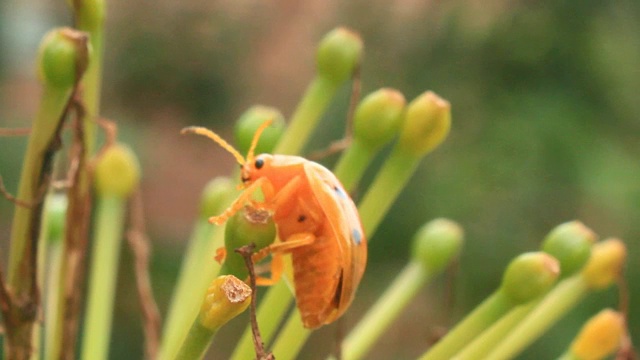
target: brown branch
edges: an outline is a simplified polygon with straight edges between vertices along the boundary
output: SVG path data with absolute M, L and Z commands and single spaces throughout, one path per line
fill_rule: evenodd
M 622 273 L 616 279 L 619 295 L 619 303 L 618 308 L 623 317 L 625 326 L 625 333 L 621 342 L 620 348 L 615 357 L 616 360 L 633 360 L 637 359 L 637 354 L 634 348 L 631 336 L 628 329 L 629 294 L 628 284 Z
M 158 353 L 161 325 L 161 317 L 154 297 L 149 273 L 150 242 L 146 234 L 142 199 L 139 189 L 133 195 L 129 204 L 129 229 L 127 233 L 127 239 L 130 247 L 134 255 L 136 280 L 139 299 L 142 310 L 144 327 L 145 341 L 145 351 L 147 359 L 155 359 Z
M 82 295 L 84 287 L 86 271 L 86 262 L 88 247 L 88 234 L 91 211 L 91 200 L 90 187 L 92 175 L 92 169 L 95 159 L 91 160 L 86 153 L 84 128 L 82 123 L 86 112 L 79 93 L 75 93 L 73 104 L 75 115 L 73 126 L 74 136 L 70 152 L 70 163 L 66 183 L 69 187 L 69 202 L 66 221 L 65 256 L 66 260 L 63 272 L 65 276 L 63 318 L 62 350 L 59 358 L 67 360 L 74 359 L 75 355 L 74 351 L 79 327 L 79 320 L 82 309 Z M 109 124 L 104 120 L 95 120 L 107 132 L 107 142 L 95 157 L 100 156 L 105 147 L 110 146 L 115 140 L 116 128 L 113 123 Z
M 252 244 L 243 246 L 235 250 L 235 252 L 241 255 L 244 260 L 249 273 L 250 284 L 252 295 L 250 307 L 250 315 L 251 327 L 253 335 L 253 341 L 256 353 L 256 358 L 259 360 L 274 360 L 275 358 L 271 352 L 266 352 L 259 330 L 256 317 L 256 301 L 257 297 L 256 280 L 256 276 L 252 257 L 255 247 L 255 243 L 250 243 Z
M 31 128 L 0 128 L 0 136 L 6 136 L 10 137 L 17 136 L 25 136 L 30 134 L 31 132 Z
M 91 208 L 90 185 L 91 174 L 88 169 L 82 122 L 85 111 L 77 93 L 74 98 L 74 106 L 75 112 L 73 141 L 70 152 L 71 162 L 77 161 L 77 166 L 73 166 L 69 175 L 71 186 L 68 193 L 69 201 L 66 221 L 65 252 L 66 261 L 63 272 L 65 276 L 63 316 L 62 350 L 60 355 L 60 359 L 72 359 L 76 356 L 74 351 L 76 342 L 79 323 L 79 316 L 82 307 L 81 296 L 83 291 L 88 243 L 88 232 Z
M 41 185 L 40 184 L 39 189 L 34 199 L 29 200 L 25 200 L 19 199 L 8 191 L 5 186 L 2 176 L 0 176 L 0 193 L 9 201 L 19 206 L 29 209 L 34 208 L 43 202 L 49 186 L 51 183 L 50 178 L 50 174 L 44 174 L 45 178 Z
M 0 128 L 0 136 L 8 137 L 12 137 L 25 136 L 30 135 L 32 131 L 32 128 L 26 127 L 24 128 Z M 63 128 L 64 129 L 68 127 L 68 125 L 64 125 Z
M 10 312 L 13 306 L 13 299 L 11 294 L 6 284 L 3 272 L 2 271 L 3 266 L 0 266 L 0 311 L 2 314 L 3 320 L 6 322 L 11 320 Z

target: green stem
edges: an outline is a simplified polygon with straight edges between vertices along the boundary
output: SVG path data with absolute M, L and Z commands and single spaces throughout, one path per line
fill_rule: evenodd
M 373 183 L 358 206 L 358 208 L 365 233 L 369 239 L 372 237 L 381 221 L 384 217 L 399 194 L 415 171 L 419 163 L 420 158 L 405 154 L 396 147 L 392 152 L 375 178 Z
M 218 329 L 212 330 L 202 325 L 199 321 L 195 321 L 189 331 L 185 340 L 174 359 L 177 360 L 188 360 L 201 359 L 206 352 Z
M 572 353 L 569 351 L 567 351 L 556 360 L 583 360 L 583 359 L 576 356 Z
M 96 134 L 96 120 L 99 115 L 102 76 L 103 58 L 104 48 L 103 44 L 104 34 L 104 21 L 105 5 L 103 0 L 80 0 L 82 9 L 76 9 L 75 28 L 90 33 L 90 41 L 92 49 L 92 56 L 82 82 L 83 87 L 82 96 L 82 100 L 85 107 L 85 114 L 83 118 L 83 122 L 85 142 L 85 147 L 87 156 L 91 156 L 95 150 Z
M 278 360 L 291 360 L 295 359 L 311 333 L 311 330 L 304 328 L 302 322 L 299 312 L 297 310 L 289 317 L 284 326 L 284 327 L 273 346 L 273 354 L 276 355 Z
M 577 275 L 563 281 L 555 287 L 527 317 L 502 340 L 487 356 L 487 358 L 499 360 L 513 358 L 536 339 L 581 300 L 588 293 L 588 286 L 581 274 Z
M 422 264 L 415 262 L 409 262 L 402 271 L 385 291 L 351 332 L 342 345 L 342 356 L 344 360 L 359 359 L 364 357 L 383 332 L 415 296 L 420 288 L 429 280 L 431 274 L 428 273 Z
M 502 291 L 498 290 L 491 295 L 453 329 L 442 339 L 425 354 L 419 359 L 424 360 L 450 359 L 475 337 L 483 331 L 513 307 L 507 296 Z
M 59 358 L 61 342 L 62 323 L 61 312 L 62 298 L 63 296 L 62 291 L 61 272 L 63 260 L 63 239 L 57 240 L 50 240 L 47 255 L 46 273 L 45 294 L 45 317 L 44 360 L 53 360 Z
M 96 209 L 95 237 L 92 252 L 92 262 L 90 271 L 88 295 L 82 349 L 82 359 L 106 359 L 108 355 L 108 347 L 110 338 L 116 282 L 120 250 L 122 241 L 126 203 L 122 198 L 106 195 L 98 199 Z
M 10 247 L 8 280 L 14 291 L 18 293 L 30 288 L 31 281 L 25 277 L 26 273 L 19 270 L 20 263 L 25 255 L 25 251 L 32 236 L 30 232 L 33 227 L 34 215 L 41 213 L 42 202 L 37 201 L 43 190 L 40 187 L 43 181 L 42 174 L 44 163 L 52 160 L 46 152 L 62 120 L 62 116 L 72 91 L 71 87 L 63 89 L 45 86 L 41 104 L 32 127 L 23 164 L 17 196 L 18 199 L 29 202 L 34 202 L 39 205 L 30 207 L 16 206 L 12 227 Z
M 195 227 L 192 237 L 189 242 L 189 247 L 182 263 L 182 267 L 168 313 L 165 325 L 159 359 L 173 359 L 180 348 L 189 331 L 191 325 L 197 316 L 202 297 L 211 282 L 220 271 L 220 264 L 213 259 L 216 249 L 223 246 L 224 227 L 212 225 L 205 219 L 200 219 Z
M 274 150 L 274 153 L 288 155 L 299 154 L 310 135 L 316 126 L 321 116 L 338 90 L 338 85 L 317 75 L 307 89 L 300 103 L 292 116 L 288 127 Z
M 476 338 L 467 346 L 463 348 L 461 352 L 454 358 L 457 360 L 470 360 L 486 358 L 487 354 L 511 332 L 535 307 L 540 301 L 534 301 L 515 308 Z
M 343 153 L 335 167 L 334 172 L 336 176 L 342 183 L 345 189 L 353 189 L 361 178 L 372 159 L 375 154 L 375 151 L 366 146 L 355 138 L 351 145 Z
M 37 314 L 29 309 L 38 309 L 37 285 L 38 259 L 43 203 L 40 198 L 49 184 L 55 149 L 54 142 L 63 119 L 63 114 L 72 93 L 72 86 L 58 88 L 45 84 L 42 99 L 31 131 L 24 160 L 18 189 L 17 198 L 32 204 L 33 206 L 16 206 L 11 231 L 9 257 L 8 284 L 16 299 L 21 299 L 19 306 L 13 306 L 8 309 L 12 314 L 5 314 L 13 319 L 4 319 L 6 324 L 10 322 L 14 323 L 7 331 L 7 341 L 3 351 L 8 358 L 25 358 L 32 353 L 33 341 L 33 329 Z

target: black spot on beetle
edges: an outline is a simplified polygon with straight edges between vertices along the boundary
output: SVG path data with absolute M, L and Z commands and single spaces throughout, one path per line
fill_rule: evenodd
M 297 220 L 299 222 L 304 222 L 306 220 L 306 216 L 302 214 L 300 215 L 299 216 Z

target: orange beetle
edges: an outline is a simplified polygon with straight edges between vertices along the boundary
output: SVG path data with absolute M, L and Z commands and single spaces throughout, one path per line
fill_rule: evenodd
M 253 152 L 262 132 L 272 122 L 266 121 L 256 132 L 246 159 L 236 150 L 219 136 L 206 128 L 190 127 L 183 129 L 182 133 L 195 133 L 211 138 L 234 156 L 242 167 L 241 174 L 243 193 L 220 215 L 209 218 L 209 222 L 221 225 L 249 201 L 259 208 L 270 210 L 277 228 L 278 236 L 281 241 L 273 244 L 257 253 L 254 258 L 259 259 L 271 253 L 273 257 L 271 264 L 271 278 L 258 278 L 258 285 L 271 285 L 277 282 L 283 270 L 282 254 L 287 252 L 292 254 L 296 301 L 305 327 L 312 329 L 333 322 L 343 314 L 351 303 L 366 266 L 367 244 L 356 206 L 334 174 L 323 166 L 298 156 L 262 154 L 254 156 Z M 263 192 L 264 202 L 257 203 L 250 198 L 259 187 Z

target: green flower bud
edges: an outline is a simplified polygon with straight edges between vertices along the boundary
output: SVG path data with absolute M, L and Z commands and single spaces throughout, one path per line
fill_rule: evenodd
M 200 205 L 200 217 L 207 219 L 212 216 L 218 215 L 224 211 L 230 203 L 230 195 L 234 193 L 235 189 L 234 183 L 228 177 L 217 177 L 208 183 L 203 190 Z
M 592 253 L 588 262 L 581 273 L 585 280 L 592 289 L 604 289 L 611 285 L 620 275 L 626 259 L 627 252 L 625 244 L 619 239 L 611 238 L 595 244 L 592 248 Z
M 246 206 L 227 221 L 225 229 L 225 237 L 226 259 L 221 273 L 234 275 L 242 279 L 248 277 L 248 272 L 243 257 L 234 250 L 243 246 L 255 243 L 257 251 L 271 244 L 275 240 L 276 234 L 276 228 L 271 216 L 268 211 L 260 210 Z
M 90 46 L 88 42 L 88 36 L 86 33 L 69 28 L 58 28 L 47 33 L 43 39 L 39 51 L 39 75 L 42 82 L 50 86 L 59 88 L 72 87 L 85 71 L 89 61 Z
M 234 132 L 236 145 L 240 153 L 247 154 L 256 131 L 265 121 L 272 120 L 272 124 L 264 130 L 260 138 L 257 146 L 255 150 L 255 154 L 267 153 L 271 153 L 285 130 L 285 123 L 283 115 L 275 108 L 257 105 L 250 108 L 242 114 L 236 123 Z
M 559 225 L 550 232 L 544 240 L 542 246 L 542 250 L 556 258 L 559 261 L 561 270 L 561 277 L 571 276 L 582 268 L 587 262 L 591 254 L 591 247 L 596 240 L 596 236 L 594 232 L 579 221 L 573 221 Z
M 409 103 L 404 122 L 400 135 L 398 146 L 403 152 L 419 157 L 425 155 L 439 145 L 447 136 L 450 128 L 451 120 L 450 106 L 449 102 L 441 98 L 433 92 L 429 91 L 424 93 Z
M 360 141 L 370 149 L 376 149 L 382 146 L 391 140 L 398 132 L 403 118 L 406 101 L 402 93 L 394 89 L 384 88 L 370 94 L 363 99 L 356 109 L 354 116 L 354 137 L 356 141 Z
M 458 255 L 463 243 L 464 231 L 458 224 L 450 220 L 441 218 L 433 220 L 421 227 L 416 234 L 413 241 L 412 252 L 412 260 L 420 262 L 429 272 L 434 273 L 441 271 Z
M 560 269 L 558 261 L 548 254 L 541 252 L 532 252 L 522 254 L 511 261 L 504 274 L 502 280 L 501 289 L 510 299 L 515 304 L 522 304 L 531 301 L 547 292 L 555 283 L 560 273 Z
M 68 204 L 68 200 L 66 194 L 58 193 L 54 193 L 47 197 L 46 206 L 47 240 L 53 243 L 58 242 L 64 237 L 64 231 L 66 219 L 66 213 Z
M 201 307 L 200 314 L 200 323 L 206 328 L 210 330 L 216 330 L 238 315 L 246 310 L 250 303 L 252 293 L 251 288 L 242 281 L 231 275 L 227 275 L 218 277 L 213 281 L 208 289 Z
M 117 143 L 108 148 L 98 160 L 95 170 L 95 185 L 98 196 L 113 196 L 121 198 L 126 198 L 132 193 L 139 184 L 140 174 L 140 168 L 135 154 L 125 144 Z
M 350 79 L 356 67 L 360 62 L 363 51 L 363 44 L 362 40 L 358 34 L 346 28 L 339 27 L 326 34 L 318 46 L 316 58 L 318 75 L 336 85 L 338 85 Z

